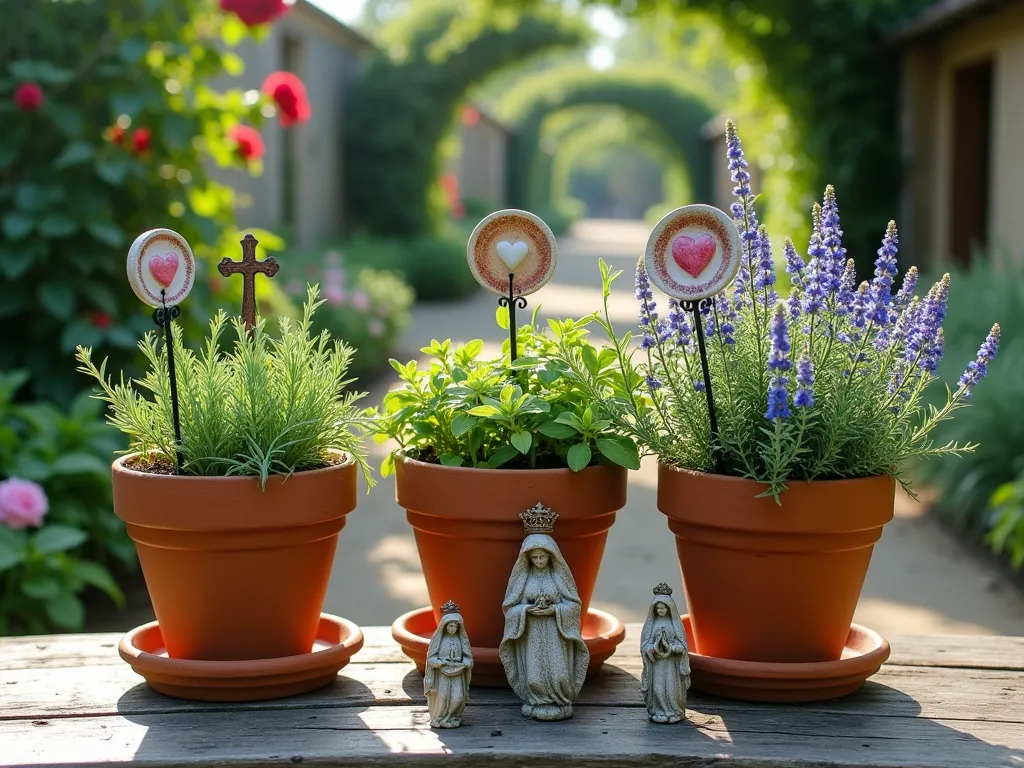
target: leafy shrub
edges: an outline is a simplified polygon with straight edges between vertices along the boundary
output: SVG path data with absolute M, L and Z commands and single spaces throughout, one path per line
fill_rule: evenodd
M 586 213 L 586 204 L 576 198 L 565 198 L 554 203 L 552 207 L 539 209 L 535 212 L 549 227 L 556 236 L 566 234 L 575 222 L 585 217 Z
M 130 382 L 111 383 L 106 374 L 106 360 L 97 369 L 90 349 L 78 347 L 79 370 L 97 380 L 101 389 L 100 398 L 111 406 L 108 420 L 130 438 L 130 451 L 138 453 L 135 466 L 146 471 L 173 472 L 176 453 L 180 454 L 183 474 L 215 476 L 258 475 L 262 487 L 270 476 L 318 468 L 331 464 L 329 449 L 343 450 L 359 463 L 369 486 L 372 482 L 360 433 L 372 423 L 370 417 L 354 405 L 364 394 L 344 391 L 351 380 L 346 377 L 354 349 L 340 341 L 332 342 L 327 331 L 311 336 L 314 311 L 319 305 L 316 286 L 310 288 L 300 322 L 280 318 L 280 338 L 270 338 L 261 319 L 250 334 L 238 317 L 231 320 L 236 338 L 232 350 L 221 352 L 220 340 L 229 320 L 222 310 L 212 319 L 206 345 L 199 355 L 186 348 L 178 348 L 176 359 L 180 411 L 181 443 L 175 441 L 166 348 L 152 331 L 138 344 L 149 363 L 149 370 L 137 384 L 154 398 L 144 398 Z
M 1018 476 L 1017 480 L 1000 485 L 991 496 L 991 503 L 993 510 L 993 527 L 984 539 L 997 554 L 1008 553 L 1011 567 L 1019 571 L 1024 565 L 1024 476 Z
M 117 434 L 99 419 L 100 404 L 83 393 L 76 397 L 66 414 L 50 404 L 38 402 L 14 404 L 13 397 L 29 378 L 26 372 L 0 373 L 0 485 L 12 490 L 16 483 L 35 509 L 23 508 L 18 518 L 0 502 L 0 635 L 48 632 L 53 629 L 77 630 L 82 626 L 85 611 L 78 595 L 88 587 L 98 588 L 119 604 L 124 600 L 106 565 L 115 563 L 134 568 L 135 552 L 120 520 L 112 513 L 109 456 L 121 446 Z M 41 485 L 32 499 L 33 486 L 24 487 L 24 482 Z
M 357 349 L 358 353 L 353 357 L 349 375 L 358 379 L 380 371 L 393 351 L 398 338 L 410 320 L 409 310 L 414 300 L 413 290 L 394 272 L 365 267 L 354 269 L 346 265 L 339 251 L 331 250 L 325 253 L 300 257 L 302 270 L 306 279 L 322 285 L 325 302 L 315 314 L 312 328 L 314 333 L 326 331 Z M 304 288 L 299 280 L 291 280 L 284 285 L 285 293 L 295 298 Z
M 213 77 L 241 72 L 241 57 L 222 46 L 222 32 L 232 45 L 246 35 L 244 24 L 205 0 L 166 2 L 118 0 L 111 2 L 53 2 L 12 5 L 0 33 L 0 49 L 9 52 L 0 66 L 0 111 L 5 129 L 0 155 L 0 322 L 20 330 L 0 346 L 0 368 L 27 370 L 32 376 L 23 394 L 68 403 L 81 384 L 66 361 L 77 343 L 100 347 L 121 365 L 133 356 L 137 337 L 152 326 L 149 314 L 131 292 L 124 276 L 124 252 L 133 233 L 168 225 L 191 242 L 201 262 L 238 251 L 233 225 L 234 192 L 210 180 L 207 170 L 212 164 L 246 168 L 229 133 L 243 121 L 260 124 L 263 102 L 247 103 L 239 89 L 219 95 L 206 85 Z M 209 290 L 202 271 L 182 317 L 195 325 L 209 315 Z M 10 98 L 33 84 L 40 98 L 30 104 Z M 247 166 L 258 173 L 258 161 Z
M 999 317 L 1003 330 L 999 359 L 990 365 L 987 383 L 975 393 L 969 410 L 959 419 L 939 425 L 935 437 L 940 442 L 965 440 L 968 434 L 980 443 L 978 450 L 958 458 L 941 458 L 918 467 L 919 476 L 938 490 L 937 513 L 958 529 L 980 537 L 994 528 L 989 541 L 1004 550 L 1010 547 L 1017 529 L 1015 506 L 1016 492 L 1003 487 L 1024 473 L 1024 424 L 1019 417 L 1019 405 L 1024 399 L 1024 382 L 1018 373 L 1024 369 L 1024 277 L 1009 256 L 997 260 L 978 254 L 969 269 L 952 269 L 951 273 L 958 286 L 956 294 L 951 296 L 944 329 L 946 353 L 938 375 L 953 388 L 959 374 L 957 363 L 972 352 L 979 333 L 984 333 L 986 316 Z
M 466 266 L 466 241 L 451 234 L 440 236 L 425 234 L 405 240 L 361 236 L 353 238 L 342 246 L 347 263 L 393 271 L 400 275 L 412 286 L 417 300 L 427 301 L 457 299 L 473 293 L 480 287 Z
M 542 51 L 582 42 L 586 34 L 583 23 L 565 16 L 556 4 L 522 14 L 510 7 L 477 13 L 472 4 L 469 15 L 480 16 L 470 36 L 458 40 L 459 23 L 468 12 L 465 3 L 420 1 L 381 31 L 379 49 L 350 94 L 344 127 L 346 187 L 350 209 L 355 219 L 373 236 L 406 238 L 440 230 L 449 198 L 438 188 L 442 165 L 439 146 L 455 125 L 456 115 L 468 89 L 498 69 Z M 420 299 L 428 295 L 418 290 Z
M 626 386 L 607 402 L 612 422 L 665 464 L 757 480 L 778 502 L 789 481 L 890 475 L 906 486 L 904 474 L 908 461 L 931 456 L 956 455 L 974 449 L 970 443 L 935 443 L 931 431 L 966 404 L 998 347 L 999 326 L 995 325 L 954 389 L 939 408 L 929 407 L 924 395 L 942 355 L 949 276 L 936 283 L 923 299 L 915 296 L 917 273 L 912 269 L 895 295 L 897 232 L 891 221 L 877 253 L 875 278 L 856 287 L 854 260 L 845 258 L 838 205 L 832 188 L 827 186 L 823 203 L 816 207 L 807 265 L 788 241 L 784 250 L 793 288 L 787 301 L 778 298 L 771 244 L 757 220 L 747 167 L 733 123 L 727 122 L 728 162 L 738 199 L 732 208 L 741 236 L 740 271 L 731 287 L 706 303 L 699 319 L 704 332 L 719 434 L 711 435 L 704 383 L 692 317 L 673 299 L 661 316 L 642 259 L 636 269 L 636 295 L 640 303 L 642 361 L 635 366 L 627 338 L 617 339 L 606 307 L 615 275 L 600 261 L 605 301 L 604 317 L 598 320 L 613 341 Z M 580 355 L 571 349 L 565 360 L 573 378 L 592 397 L 600 397 L 605 384 Z
M 420 369 L 415 359 L 404 365 L 395 360 L 390 361 L 406 385 L 385 395 L 381 437 L 396 439 L 403 454 L 415 459 L 452 466 L 517 469 L 567 467 L 577 472 L 592 464 L 609 463 L 639 469 L 639 456 L 633 442 L 617 433 L 605 415 L 601 395 L 611 394 L 616 373 L 607 366 L 615 356 L 613 349 L 597 350 L 587 342 L 586 321 L 548 320 L 552 334 L 536 328 L 536 311 L 530 324 L 517 328 L 517 346 L 521 353 L 510 373 L 506 340 L 501 358 L 479 359 L 485 345 L 478 339 L 452 350 L 451 340 L 433 342 L 421 351 L 434 358 L 429 368 Z M 586 392 L 564 375 L 553 354 L 564 348 L 576 348 L 596 373 L 594 384 L 599 396 Z M 508 330 L 508 309 L 500 306 L 497 312 L 498 326 Z M 394 452 L 383 461 L 382 474 L 394 471 Z

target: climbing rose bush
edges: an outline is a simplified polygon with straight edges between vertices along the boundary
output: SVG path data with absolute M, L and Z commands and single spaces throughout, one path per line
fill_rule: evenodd
M 135 234 L 159 226 L 171 227 L 189 240 L 199 260 L 196 286 L 182 310 L 186 333 L 199 332 L 218 304 L 236 306 L 233 286 L 222 296 L 211 291 L 211 268 L 223 255 L 237 256 L 240 236 L 235 227 L 236 197 L 231 189 L 212 180 L 207 171 L 212 165 L 260 173 L 263 143 L 258 131 L 271 98 L 247 99 L 241 90 L 213 91 L 208 82 L 242 72 L 242 59 L 230 49 L 248 34 L 240 19 L 262 23 L 277 18 L 289 8 L 285 3 L 224 2 L 225 14 L 205 0 L 162 2 L 119 0 L 112 2 L 44 2 L 12 7 L 0 32 L 0 49 L 10 52 L 0 65 L 0 111 L 5 137 L 0 147 L 0 324 L 19 331 L 0 345 L 0 370 L 27 370 L 32 376 L 22 395 L 67 403 L 82 384 L 68 361 L 77 344 L 93 347 L 121 368 L 135 355 L 138 336 L 153 327 L 150 313 L 133 295 L 124 276 L 124 253 Z M 278 110 L 299 120 L 308 110 L 300 80 L 288 78 L 294 102 L 278 101 Z
M 728 161 L 736 199 L 730 210 L 742 237 L 741 268 L 732 286 L 703 304 L 699 318 L 705 334 L 719 435 L 712 440 L 704 383 L 692 315 L 671 298 L 661 311 L 641 259 L 636 270 L 640 349 L 631 353 L 627 339 L 616 336 L 606 307 L 615 275 L 601 262 L 606 312 L 597 318 L 616 345 L 616 359 L 596 369 L 569 347 L 563 350 L 562 363 L 596 395 L 603 368 L 615 371 L 619 385 L 616 397 L 606 401 L 617 425 L 635 438 L 643 450 L 670 465 L 758 480 L 777 501 L 789 481 L 891 475 L 906 487 L 903 468 L 910 459 L 972 451 L 974 444 L 935 444 L 929 433 L 966 404 L 998 350 L 1000 328 L 995 325 L 942 407 L 929 409 L 924 397 L 943 354 L 943 329 L 951 280 L 947 274 L 922 296 L 916 294 L 918 270 L 910 268 L 896 291 L 898 232 L 891 221 L 877 251 L 873 279 L 856 284 L 854 263 L 843 246 L 837 197 L 831 185 L 813 211 L 813 228 L 805 260 L 788 239 L 782 250 L 792 287 L 787 299 L 777 296 L 773 246 L 758 220 L 747 164 L 734 124 L 727 122 Z

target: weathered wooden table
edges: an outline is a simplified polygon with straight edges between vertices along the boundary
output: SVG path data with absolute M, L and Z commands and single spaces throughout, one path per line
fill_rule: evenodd
M 521 718 L 517 701 L 508 691 L 473 690 L 462 729 L 435 732 L 428 727 L 421 678 L 383 627 L 364 628 L 367 643 L 332 686 L 310 695 L 253 704 L 205 704 L 170 699 L 152 692 L 116 654 L 117 635 L 78 635 L 0 639 L 0 766 L 87 765 L 132 762 L 155 766 L 250 766 L 418 764 L 445 761 L 474 765 L 544 766 L 557 765 L 787 766 L 791 765 L 1024 767 L 1024 637 L 893 637 L 890 662 L 856 694 L 840 701 L 799 705 L 755 705 L 691 695 L 690 722 L 672 726 L 649 724 L 639 691 L 638 625 L 630 625 L 627 638 L 600 676 L 587 681 L 572 721 L 542 724 Z

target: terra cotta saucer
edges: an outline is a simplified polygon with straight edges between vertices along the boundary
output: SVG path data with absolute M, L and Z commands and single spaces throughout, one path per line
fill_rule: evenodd
M 588 675 L 597 672 L 625 637 L 625 625 L 613 615 L 590 607 L 582 625 L 582 637 L 590 653 Z M 423 673 L 430 640 L 437 626 L 430 606 L 405 613 L 392 624 L 392 635 L 407 656 L 413 660 L 419 672 Z M 474 663 L 470 686 L 489 687 L 508 687 L 507 678 L 496 648 L 486 648 L 473 645 L 472 650 Z
M 682 619 L 688 638 L 692 688 L 697 691 L 732 699 L 763 702 L 809 702 L 839 698 L 853 693 L 871 676 L 876 673 L 890 655 L 889 642 L 875 631 L 857 624 L 852 624 L 841 658 L 837 661 L 798 663 L 766 663 L 717 658 L 696 653 L 688 614 L 683 614 Z
M 147 623 L 128 632 L 118 644 L 119 655 L 158 692 L 172 697 L 204 701 L 250 701 L 280 698 L 314 690 L 332 683 L 338 672 L 363 645 L 363 634 L 357 625 L 343 618 L 322 613 L 316 639 L 310 653 L 282 657 L 240 661 L 219 661 L 172 659 L 167 656 L 158 622 Z

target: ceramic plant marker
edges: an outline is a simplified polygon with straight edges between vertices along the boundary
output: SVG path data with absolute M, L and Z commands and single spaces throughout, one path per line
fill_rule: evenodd
M 732 281 L 739 269 L 742 252 L 739 231 L 729 215 L 717 208 L 702 203 L 677 208 L 660 220 L 650 234 L 644 254 L 644 266 L 651 282 L 668 295 L 679 300 L 681 309 L 692 312 L 701 364 L 710 424 L 712 445 L 717 443 L 718 429 L 707 356 L 703 322 L 701 316 L 704 305 L 714 312 L 711 299 Z
M 181 445 L 181 435 L 172 325 L 172 321 L 180 315 L 179 305 L 189 294 L 195 280 L 195 262 L 191 248 L 182 236 L 170 229 L 153 229 L 139 235 L 129 249 L 126 268 L 129 282 L 137 297 L 146 304 L 154 308 L 153 321 L 164 330 L 169 372 L 173 422 L 176 444 Z M 176 471 L 181 471 L 181 453 L 176 452 Z
M 677 607 L 671 596 L 673 590 L 663 581 L 653 589 L 654 595 L 642 632 L 640 647 L 643 665 L 641 688 L 650 720 L 656 723 L 678 723 L 686 718 L 686 697 L 690 684 L 690 665 L 686 636 Z
M 524 309 L 527 305 L 526 296 L 540 289 L 553 275 L 557 259 L 557 247 L 553 233 L 543 220 L 531 213 L 515 209 L 507 209 L 492 213 L 480 221 L 469 238 L 467 252 L 469 267 L 476 280 L 485 288 L 499 295 L 498 304 L 509 309 L 510 362 L 517 359 L 515 308 Z
M 499 647 L 499 656 L 511 687 L 523 703 L 521 713 L 528 718 L 551 721 L 571 718 L 573 705 L 585 680 L 589 659 L 589 652 L 581 636 L 582 609 L 574 578 L 551 534 L 558 514 L 539 503 L 520 515 L 526 534 L 511 574 L 502 606 L 505 618 L 504 636 Z
M 277 274 L 279 266 L 275 259 L 270 257 L 262 261 L 256 259 L 256 247 L 258 242 L 252 234 L 246 234 L 240 242 L 242 247 L 243 255 L 241 262 L 235 262 L 225 256 L 218 265 L 218 270 L 225 278 L 238 273 L 243 275 L 242 319 L 250 333 L 255 325 L 256 311 L 255 288 L 255 274 L 262 274 L 270 278 Z
M 442 618 L 430 641 L 424 673 L 424 693 L 427 699 L 431 725 L 435 728 L 455 728 L 460 726 L 468 695 L 473 664 L 472 649 L 458 605 L 449 599 L 441 608 Z

